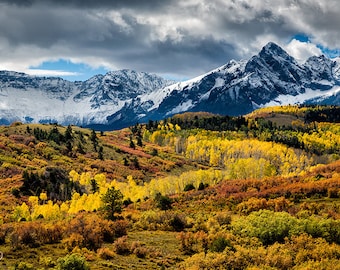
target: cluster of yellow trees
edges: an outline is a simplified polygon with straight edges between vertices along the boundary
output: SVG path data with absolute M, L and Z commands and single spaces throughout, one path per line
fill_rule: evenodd
M 217 168 L 222 169 L 227 177 L 231 179 L 262 178 L 268 176 L 280 175 L 287 176 L 293 174 L 297 174 L 309 168 L 313 163 L 313 159 L 301 150 L 295 149 L 279 143 L 269 142 L 248 138 L 241 132 L 224 132 L 220 133 L 206 130 L 187 131 L 176 129 L 165 129 L 163 128 L 148 134 L 145 139 L 162 146 L 166 145 L 172 147 L 176 152 L 184 155 L 190 160 Z M 323 148 L 329 148 L 334 147 L 334 143 L 339 139 L 335 132 L 330 132 L 327 126 L 324 136 L 320 137 L 319 132 L 310 134 L 304 133 L 299 133 L 299 139 L 311 148 L 317 144 L 323 143 Z
M 307 111 L 311 109 L 307 107 L 301 107 L 298 105 L 289 105 L 287 106 L 279 106 L 269 107 L 265 107 L 258 109 L 252 113 L 249 116 L 256 115 L 263 113 L 279 113 L 290 114 L 301 115 Z
M 310 133 L 299 133 L 297 134 L 299 141 L 303 142 L 306 149 L 312 150 L 316 149 L 320 152 L 325 153 L 332 153 L 336 152 L 340 145 L 340 125 L 332 123 L 318 123 L 314 125 L 316 126 L 316 130 Z
M 73 170 L 69 173 L 72 181 L 80 183 L 84 187 L 84 192 L 81 196 L 78 192 L 73 193 L 71 200 L 60 203 L 54 203 L 47 199 L 46 193 L 41 193 L 40 196 L 30 196 L 28 202 L 16 207 L 12 216 L 14 220 L 35 220 L 43 217 L 44 219 L 53 220 L 61 218 L 68 214 L 74 214 L 83 211 L 87 211 L 91 212 L 100 209 L 102 203 L 101 196 L 106 193 L 108 188 L 113 187 L 121 191 L 125 199 L 129 199 L 134 202 L 148 198 L 153 198 L 158 193 L 169 195 L 178 193 L 183 191 L 188 184 L 193 184 L 197 189 L 201 182 L 206 185 L 214 185 L 224 179 L 224 173 L 220 170 L 215 170 L 211 169 L 207 170 L 202 170 L 185 172 L 179 176 L 171 176 L 157 179 L 153 179 L 149 182 L 140 185 L 129 175 L 126 182 L 122 182 L 115 180 L 109 181 L 104 174 L 97 174 L 93 176 L 88 172 L 79 174 Z M 91 182 L 93 179 L 97 184 L 98 188 L 96 192 L 91 191 Z
M 200 138 L 200 136 L 189 136 L 187 140 L 187 145 L 185 153 L 187 158 L 200 162 L 208 164 L 215 167 L 217 166 L 224 169 L 229 178 L 240 179 L 254 178 L 259 179 L 267 176 L 280 175 L 287 175 L 299 173 L 307 168 L 312 164 L 312 160 L 300 151 L 297 151 L 284 145 L 271 142 L 264 142 L 252 139 L 240 140 L 228 140 L 219 138 L 211 139 Z

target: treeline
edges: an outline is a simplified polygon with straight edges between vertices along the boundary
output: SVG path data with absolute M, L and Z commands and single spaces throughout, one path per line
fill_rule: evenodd
M 240 116 L 236 117 L 216 115 L 207 113 L 183 113 L 164 120 L 165 123 L 170 122 L 175 125 L 176 123 L 183 129 L 192 129 L 197 128 L 218 131 L 227 131 L 225 130 L 233 131 L 241 130 L 258 129 L 260 130 L 268 128 L 273 129 L 296 129 L 296 126 L 290 125 L 277 127 L 273 122 L 266 120 L 261 117 L 255 117 L 257 125 L 252 125 L 253 117 L 248 117 Z M 303 119 L 303 124 L 307 124 L 315 122 L 321 122 L 340 123 L 340 106 L 324 106 L 316 105 L 302 106 L 295 105 L 297 106 L 289 106 L 273 107 L 260 109 L 253 114 L 260 114 L 261 112 L 272 113 L 280 113 L 290 115 L 301 116 Z M 154 127 L 159 123 L 151 121 L 147 127 Z M 308 125 L 304 127 L 309 129 Z M 156 125 L 151 124 L 156 123 Z
M 90 134 L 86 134 L 78 130 L 74 131 L 70 125 L 66 127 L 65 131 L 63 132 L 59 129 L 65 129 L 62 127 L 58 127 L 56 124 L 54 127 L 48 130 L 37 127 L 32 130 L 28 125 L 26 132 L 33 135 L 37 141 L 44 142 L 54 142 L 57 147 L 62 145 L 63 149 L 62 153 L 71 156 L 75 156 L 77 153 L 84 154 L 89 150 L 87 139 L 89 139 L 93 150 L 98 153 L 98 159 L 104 160 L 103 146 L 99 144 L 99 140 L 95 131 L 92 129 Z
M 246 118 L 241 116 L 239 117 L 221 116 L 217 115 L 200 117 L 197 115 L 192 115 L 192 117 L 189 117 L 178 115 L 168 119 L 167 121 L 175 125 L 179 125 L 183 129 L 192 129 L 196 128 L 217 131 L 223 131 L 227 130 L 232 131 L 236 131 L 244 128 L 248 126 L 248 122 Z
M 324 122 L 339 123 L 340 121 L 340 107 L 338 106 L 308 106 L 308 109 L 305 114 L 305 122 L 308 123 L 315 122 L 313 121 L 320 122 Z
M 70 180 L 67 172 L 61 168 L 55 167 L 47 167 L 41 172 L 33 171 L 29 171 L 25 170 L 22 175 L 23 179 L 23 185 L 21 186 L 17 195 L 34 196 L 38 196 L 41 192 L 46 192 L 49 199 L 52 200 L 58 200 L 65 201 L 71 199 L 73 192 L 78 192 L 82 193 L 81 190 L 80 185 Z
M 286 106 L 281 106 L 267 107 L 259 109 L 249 114 L 253 117 L 257 115 L 266 114 L 281 114 L 292 115 L 303 118 L 305 123 L 310 123 L 315 121 L 318 122 L 323 122 L 340 123 L 340 106 L 328 105 L 288 105 Z

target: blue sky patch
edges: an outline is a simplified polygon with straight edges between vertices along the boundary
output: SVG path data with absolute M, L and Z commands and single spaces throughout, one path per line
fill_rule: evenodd
M 100 74 L 104 74 L 109 71 L 102 67 L 98 68 L 93 68 L 87 64 L 81 63 L 74 63 L 70 61 L 64 59 L 60 59 L 57 61 L 47 61 L 38 66 L 30 67 L 30 70 L 42 70 L 53 73 L 59 74 L 57 76 L 67 80 L 74 81 L 84 81 L 90 78 L 95 75 Z M 55 76 L 54 74 L 50 76 Z

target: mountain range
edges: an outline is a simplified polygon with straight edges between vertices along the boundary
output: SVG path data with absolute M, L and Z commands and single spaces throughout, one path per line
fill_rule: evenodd
M 59 78 L 30 76 L 26 74 L 10 71 L 0 71 L 0 124 L 9 124 L 15 121 L 45 123 L 58 123 L 64 125 L 72 124 L 102 130 L 117 129 L 138 123 L 166 118 L 178 113 L 190 111 L 203 111 L 225 115 L 241 115 L 246 114 L 260 107 L 275 105 L 298 104 L 317 104 L 340 105 L 340 59 L 330 59 L 323 55 L 310 57 L 304 64 L 299 63 L 278 45 L 272 42 L 264 46 L 260 52 L 249 60 L 231 61 L 225 65 L 193 79 L 182 82 L 174 82 L 160 77 L 156 75 L 128 70 L 111 71 L 104 75 L 97 75 L 83 82 L 72 82 Z

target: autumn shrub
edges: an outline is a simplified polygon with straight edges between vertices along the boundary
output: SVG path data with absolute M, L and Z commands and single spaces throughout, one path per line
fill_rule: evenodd
M 159 211 L 144 211 L 139 219 L 134 224 L 134 228 L 138 229 L 151 230 L 177 231 L 181 231 L 185 228 L 189 226 L 186 220 L 186 215 L 176 213 L 172 211 L 167 211 L 163 212 Z
M 115 254 L 111 249 L 107 248 L 103 247 L 105 248 L 101 248 L 97 250 L 97 253 L 99 257 L 105 260 L 109 260 L 113 258 L 114 258 Z
M 113 231 L 114 231 L 116 239 L 117 238 L 126 235 L 127 233 L 128 222 L 124 220 L 118 220 L 116 221 L 111 223 L 112 225 L 108 227 Z
M 275 212 L 267 210 L 262 210 L 255 212 L 253 212 L 249 215 L 245 217 L 241 217 L 237 220 L 233 221 L 231 224 L 234 233 L 238 234 L 242 236 L 255 237 L 259 238 L 263 244 L 267 245 L 276 242 L 282 242 L 284 238 L 298 233 L 303 231 L 303 228 L 301 228 L 298 219 L 285 212 Z
M 217 237 L 217 238 L 213 240 L 211 244 L 209 246 L 209 250 L 213 252 L 223 252 L 227 246 L 232 247 L 229 241 L 223 237 Z
M 116 238 L 126 235 L 126 231 L 128 223 L 123 220 L 111 221 L 113 220 L 105 220 L 101 219 L 98 215 L 94 214 L 79 214 L 66 225 L 64 243 L 67 247 L 71 247 L 77 245 L 81 248 L 85 247 L 91 250 L 96 250 L 101 247 L 104 242 L 112 243 Z M 80 235 L 83 239 L 80 242 Z
M 197 252 L 197 250 L 195 246 L 197 242 L 197 240 L 195 237 L 194 233 L 190 232 L 181 232 L 178 236 L 178 238 L 180 242 L 180 249 L 183 253 L 187 255 L 191 255 Z
M 85 240 L 83 236 L 81 234 L 77 233 L 72 233 L 67 237 L 65 237 L 62 241 L 63 244 L 68 251 L 72 251 L 73 249 L 77 247 L 81 247 L 85 246 L 84 241 L 85 243 Z
M 41 264 L 43 266 L 47 269 L 49 269 L 56 266 L 56 263 L 51 257 L 47 256 L 41 256 L 39 259 L 39 264 Z
M 98 223 L 94 220 L 91 223 L 91 220 L 87 219 L 73 219 L 70 223 L 68 230 L 71 234 L 77 234 L 83 237 L 82 245 L 78 247 L 85 247 L 91 250 L 95 250 L 101 247 L 102 243 L 104 242 L 102 229 Z
M 16 226 L 11 234 L 10 238 L 11 244 L 13 248 L 18 248 L 22 246 L 37 247 L 41 245 L 42 241 L 41 232 L 43 231 L 43 227 L 38 223 L 34 223 L 30 222 L 28 223 L 22 223 Z
M 112 220 L 101 220 L 101 225 L 102 229 L 103 237 L 104 242 L 108 242 L 109 243 L 113 242 L 115 239 L 123 236 L 127 234 L 127 232 L 128 222 L 124 220 L 110 221 Z
M 339 189 L 337 188 L 328 188 L 327 193 L 327 197 L 330 198 L 338 198 L 339 196 Z
M 252 197 L 245 201 L 242 202 L 237 205 L 236 210 L 237 211 L 241 214 L 246 215 L 250 214 L 251 212 L 258 211 L 262 209 L 265 209 L 274 211 L 279 212 L 284 211 L 288 211 L 289 207 L 291 206 L 291 202 L 285 198 L 281 197 L 273 199 L 268 200 L 264 198 L 260 198 Z
M 306 217 L 314 215 L 318 215 L 322 209 L 323 210 L 325 207 L 325 205 L 321 203 L 315 203 L 313 202 L 311 203 L 304 202 L 300 204 L 298 208 L 302 214 L 304 211 L 307 215 Z M 299 212 L 298 215 L 300 215 Z
M 131 243 L 131 248 L 130 246 L 131 253 L 135 254 L 138 258 L 142 258 L 144 259 L 147 255 L 149 253 L 149 249 L 144 246 L 138 241 L 135 241 Z
M 227 225 L 229 225 L 231 222 L 231 214 L 226 212 L 220 212 L 216 214 L 215 218 L 220 226 Z
M 208 232 L 212 234 L 212 233 L 216 233 L 221 230 L 221 229 L 220 225 L 215 217 L 216 216 L 212 216 L 208 218 L 208 220 L 204 223 L 206 223 L 206 227 L 207 231 Z
M 122 255 L 129 255 L 131 253 L 130 246 L 127 241 L 127 237 L 125 236 L 118 238 L 114 243 L 114 250 L 117 254 Z
M 78 254 L 71 254 L 69 255 L 64 256 L 66 257 L 60 258 L 58 259 L 57 263 L 56 270 L 88 270 L 90 269 L 84 257 Z
M 0 227 L 0 245 L 1 245 L 5 244 L 7 236 L 10 235 L 10 234 L 13 230 L 12 226 L 8 224 L 2 224 Z
M 209 250 L 203 250 L 197 249 L 197 244 L 201 241 L 198 234 L 189 234 L 181 233 L 183 243 L 190 244 L 185 247 L 191 247 L 192 252 L 189 257 L 181 263 L 179 269 L 280 269 L 284 270 L 293 269 L 338 269 L 336 265 L 340 262 L 340 246 L 334 243 L 328 243 L 324 238 L 315 238 L 305 233 L 298 235 L 294 235 L 290 238 L 285 238 L 282 243 L 277 242 L 273 244 L 266 245 L 241 239 L 237 240 L 237 237 L 233 238 L 232 235 L 225 235 L 221 234 L 216 236 L 203 233 L 203 239 L 209 239 Z
M 178 269 L 182 270 L 193 269 L 247 269 L 245 268 L 234 268 L 230 265 L 226 264 L 226 259 L 227 255 L 223 253 L 208 253 L 206 254 L 203 252 L 199 253 L 197 253 L 181 262 L 178 268 Z
M 33 265 L 29 263 L 23 262 L 19 262 L 14 265 L 14 270 L 33 270 L 35 269 Z
M 285 270 L 291 269 L 294 265 L 294 252 L 292 252 L 291 247 L 286 242 L 284 243 L 275 243 L 272 245 L 268 246 L 265 250 L 265 254 L 262 254 L 264 261 L 265 262 L 259 262 L 268 267 L 272 267 L 276 269 L 280 269 Z M 258 260 L 255 264 L 259 264 Z M 263 247 L 260 248 L 263 250 Z
M 206 253 L 209 251 L 216 252 L 222 252 L 227 246 L 231 250 L 235 250 L 227 234 L 223 231 L 216 233 L 208 233 L 203 231 L 199 231 L 194 233 L 192 232 L 181 232 L 178 236 L 180 243 L 180 249 L 184 254 L 189 255 L 202 252 L 202 251 Z
M 330 243 L 334 242 L 338 244 L 340 244 L 340 221 L 338 220 L 328 219 L 322 218 L 315 216 L 311 216 L 306 219 L 302 220 L 304 227 L 304 231 L 315 238 L 320 237 L 324 239 L 328 242 Z
M 178 231 L 183 231 L 187 224 L 186 225 L 186 221 L 184 217 L 177 214 L 175 214 L 170 220 L 169 224 L 175 231 L 180 232 Z
M 292 205 L 292 204 L 289 200 L 284 197 L 280 197 L 273 199 L 269 199 L 267 202 L 268 207 L 267 209 L 277 212 L 281 212 L 284 211 L 288 212 L 288 211 Z
M 35 221 L 33 222 L 27 222 L 23 223 L 23 222 L 19 223 L 15 226 L 10 229 L 8 228 L 2 231 L 10 235 L 10 241 L 13 248 L 17 248 L 23 245 L 24 246 L 35 247 L 39 246 L 43 244 L 49 244 L 58 243 L 62 240 L 64 230 L 63 227 L 58 224 L 44 224 L 40 222 Z
M 315 269 L 320 269 L 325 270 L 329 269 L 336 270 L 340 270 L 340 260 L 338 259 L 324 259 L 320 261 L 318 261 L 310 260 L 304 263 L 298 265 L 294 267 L 294 270 L 298 270 Z
M 195 219 L 189 220 L 190 226 L 192 227 L 191 230 L 192 231 L 194 232 L 203 231 L 207 232 L 208 230 L 207 226 L 207 222 L 206 222 L 208 218 L 207 217 L 205 214 L 198 214 L 200 215 L 196 215 Z
M 145 211 L 143 212 L 138 220 L 133 223 L 135 229 L 150 230 L 155 230 L 159 229 L 158 222 L 160 213 L 158 212 L 150 210 L 149 211 Z
M 57 224 L 45 224 L 42 229 L 41 227 L 40 235 L 41 239 L 44 244 L 50 244 L 59 243 L 63 237 L 64 229 L 61 225 Z

